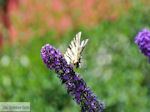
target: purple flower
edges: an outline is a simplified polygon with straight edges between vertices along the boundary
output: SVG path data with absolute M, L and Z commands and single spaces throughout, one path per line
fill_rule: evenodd
M 66 88 L 68 93 L 73 96 L 73 99 L 80 105 L 81 109 L 82 112 L 103 112 L 104 108 L 104 104 L 100 101 L 97 98 L 87 86 L 85 82 L 82 78 L 80 78 L 78 74 L 74 72 L 73 68 L 70 64 L 69 66 L 66 61 L 60 51 L 51 46 L 52 45 L 47 44 L 41 48 L 41 54 L 43 61 L 50 70 L 54 70 L 58 75 L 62 83 L 63 84 L 64 84 Z
M 146 29 L 142 29 L 137 35 L 135 38 L 135 42 L 138 46 L 140 50 L 143 54 L 149 58 L 150 58 L 150 30 Z

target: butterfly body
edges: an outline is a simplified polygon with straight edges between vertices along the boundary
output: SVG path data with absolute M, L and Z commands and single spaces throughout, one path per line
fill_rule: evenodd
M 79 68 L 81 65 L 81 58 L 79 58 L 78 61 L 73 62 L 74 67 Z
M 65 58 L 68 64 L 73 64 L 75 68 L 76 66 L 76 68 L 80 67 L 81 60 L 82 56 L 81 57 L 84 48 L 85 48 L 86 43 L 87 45 L 88 39 L 84 40 L 80 42 L 81 34 L 81 32 L 80 32 L 76 34 L 76 36 L 71 42 L 68 48 L 67 49 L 66 53 L 64 54 L 64 58 Z

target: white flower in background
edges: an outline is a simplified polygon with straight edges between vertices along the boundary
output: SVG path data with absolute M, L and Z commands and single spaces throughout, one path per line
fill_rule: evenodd
M 102 46 L 98 49 L 98 53 L 97 51 L 96 55 L 94 59 L 95 65 L 96 67 L 93 69 L 91 73 L 95 75 L 92 76 L 99 77 L 100 75 L 102 79 L 102 76 L 104 80 L 109 79 L 110 79 L 110 78 L 112 74 L 112 70 L 111 69 L 107 67 L 107 65 L 111 64 L 112 60 L 112 55 L 108 52 L 107 48 L 106 48 Z M 106 67 L 108 68 L 106 69 L 105 70 Z
M 29 59 L 26 55 L 22 55 L 20 58 L 20 62 L 22 66 L 26 67 L 29 66 Z
M 97 54 L 96 59 L 97 64 L 101 66 L 107 65 L 111 64 L 112 59 L 112 55 L 109 53 L 108 52 L 106 48 L 102 47 L 100 47 Z
M 4 86 L 10 86 L 11 84 L 11 78 L 7 76 L 5 76 L 2 78 L 2 82 Z
M 8 55 L 4 55 L 3 57 L 2 55 L 0 62 L 1 60 L 1 65 L 5 67 L 9 66 L 10 62 L 10 57 Z

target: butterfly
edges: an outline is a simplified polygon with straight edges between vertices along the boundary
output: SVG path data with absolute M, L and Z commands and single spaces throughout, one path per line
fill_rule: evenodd
M 71 42 L 64 55 L 64 57 L 66 60 L 68 64 L 72 64 L 74 67 L 79 68 L 81 64 L 81 60 L 82 56 L 81 56 L 84 49 L 88 41 L 88 39 L 86 39 L 82 41 L 80 41 L 81 37 L 81 32 L 80 32 L 78 33 L 77 33 L 73 40 Z

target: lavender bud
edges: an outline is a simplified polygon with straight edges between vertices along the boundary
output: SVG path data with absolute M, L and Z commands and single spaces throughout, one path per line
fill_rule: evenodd
M 104 108 L 104 104 L 100 101 L 97 98 L 87 86 L 85 82 L 82 78 L 80 78 L 78 74 L 74 72 L 72 65 L 68 65 L 65 59 L 59 50 L 55 49 L 55 48 L 48 44 L 46 44 L 46 45 L 42 47 L 41 52 L 41 56 L 43 60 L 43 61 L 50 70 L 54 70 L 56 72 L 62 83 L 63 84 L 64 84 L 67 90 L 68 94 L 72 95 L 73 99 L 80 105 L 81 109 L 82 112 L 103 112 Z
M 146 29 L 142 29 L 137 35 L 135 38 L 135 42 L 138 46 L 140 50 L 143 54 L 149 58 L 150 58 L 150 30 Z

